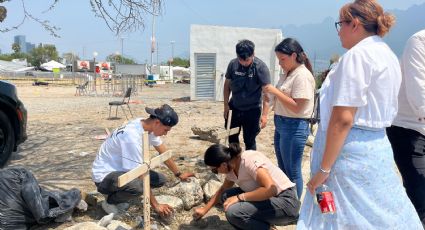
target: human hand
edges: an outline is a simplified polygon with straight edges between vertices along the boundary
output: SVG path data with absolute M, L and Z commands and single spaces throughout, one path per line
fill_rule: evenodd
M 200 207 L 202 208 L 196 208 L 194 211 L 193 215 L 192 215 L 194 219 L 198 220 L 199 219 L 200 219 L 206 214 L 208 210 L 204 207 Z
M 326 181 L 329 176 L 329 174 L 327 173 L 317 172 L 310 180 L 306 185 L 307 185 L 307 189 L 310 191 L 311 195 L 314 195 L 315 193 L 316 188 L 318 187 Z
M 181 173 L 178 177 L 181 181 L 190 181 L 190 178 L 188 177 L 194 177 L 195 175 L 194 173 L 188 172 L 183 172 L 185 173 Z
M 158 206 L 154 208 L 157 213 L 162 217 L 166 217 L 171 215 L 173 212 L 173 208 L 167 204 L 158 204 Z
M 239 202 L 239 198 L 238 200 L 237 196 L 232 196 L 228 198 L 227 198 L 225 202 L 223 204 L 224 210 L 227 211 L 229 207 L 235 203 Z
M 267 115 L 262 115 L 260 119 L 260 125 L 261 129 L 265 128 L 267 124 L 268 119 Z
M 224 106 L 224 110 L 223 115 L 224 119 L 227 119 L 228 118 L 229 108 L 229 107 L 226 103 Z
M 278 89 L 271 84 L 268 84 L 263 87 L 264 92 L 274 94 L 275 90 L 276 90 Z

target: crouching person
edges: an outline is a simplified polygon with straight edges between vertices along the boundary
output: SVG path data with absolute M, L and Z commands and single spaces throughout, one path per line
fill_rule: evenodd
M 270 225 L 285 225 L 297 221 L 300 203 L 296 194 L 295 184 L 291 182 L 281 169 L 272 163 L 265 155 L 258 151 L 248 150 L 242 153 L 238 143 L 231 143 L 229 147 L 219 144 L 212 145 L 206 150 L 204 158 L 205 164 L 211 167 L 211 172 L 226 174 L 224 183 L 207 204 L 203 207 L 195 209 L 193 216 L 197 219 L 202 218 L 220 199 L 223 203 L 224 209 L 227 219 L 231 225 L 237 229 L 270 229 Z M 235 183 L 239 186 L 232 188 Z
M 145 109 L 150 116 L 149 118 L 145 119 L 138 118 L 115 130 L 103 143 L 93 163 L 92 172 L 92 177 L 99 192 L 105 195 L 106 199 L 102 204 L 102 208 L 108 213 L 118 213 L 121 209 L 125 209 L 129 206 L 127 202 L 131 199 L 139 197 L 143 192 L 143 178 L 136 179 L 127 184 L 122 187 L 118 187 L 118 177 L 127 172 L 137 167 L 144 162 L 142 143 L 144 133 L 148 131 L 149 137 L 149 144 L 153 146 L 160 154 L 165 152 L 166 148 L 160 137 L 167 134 L 178 122 L 178 115 L 169 105 L 165 104 L 159 108 L 154 109 L 150 108 Z M 162 216 L 167 216 L 171 214 L 173 210 L 168 204 L 159 204 L 151 192 L 150 200 L 153 208 L 156 212 Z M 195 174 L 189 172 L 181 173 L 172 159 L 168 159 L 165 163 L 175 176 L 182 180 L 186 180 Z M 150 169 L 150 186 L 156 188 L 165 184 L 166 180 L 165 175 Z

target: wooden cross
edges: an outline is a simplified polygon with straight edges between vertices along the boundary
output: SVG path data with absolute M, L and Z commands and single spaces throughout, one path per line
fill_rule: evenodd
M 146 131 L 143 135 L 143 140 L 142 144 L 143 152 L 143 156 L 144 162 L 139 166 L 118 177 L 118 186 L 121 187 L 135 179 L 143 176 L 143 198 L 144 220 L 144 230 L 151 230 L 150 223 L 150 179 L 149 170 L 159 165 L 165 161 L 172 157 L 172 151 L 167 151 L 151 159 L 150 160 L 149 147 L 149 139 L 148 134 Z
M 219 143 L 223 142 L 220 140 L 224 139 L 224 145 L 227 146 L 228 146 L 228 137 L 232 135 L 237 134 L 240 132 L 240 127 L 238 127 L 230 129 L 231 122 L 232 116 L 232 110 L 229 110 L 226 129 L 227 130 L 217 133 L 217 138 L 219 141 Z

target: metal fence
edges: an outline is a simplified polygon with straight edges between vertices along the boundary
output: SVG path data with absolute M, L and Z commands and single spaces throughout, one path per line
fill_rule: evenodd
M 7 80 L 19 86 L 38 85 L 73 86 L 80 86 L 87 82 L 86 91 L 86 95 L 97 96 L 120 96 L 124 94 L 128 87 L 132 87 L 132 94 L 136 95 L 141 91 L 146 79 L 145 75 L 112 74 L 107 76 L 106 78 L 94 73 L 70 72 L 55 73 L 49 72 L 32 72 L 28 73 L 4 72 L 0 72 L 0 80 Z

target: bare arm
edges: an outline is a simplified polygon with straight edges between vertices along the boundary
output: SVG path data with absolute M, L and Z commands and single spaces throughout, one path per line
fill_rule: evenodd
M 270 84 L 266 86 L 265 87 L 265 91 L 274 95 L 285 107 L 289 109 L 295 113 L 297 113 L 303 109 L 308 103 L 309 99 L 296 99 L 292 98 L 275 87 Z
M 239 200 L 248 201 L 263 201 L 268 199 L 273 196 L 277 195 L 277 189 L 267 169 L 262 168 L 258 168 L 257 173 L 256 180 L 260 187 L 250 192 L 243 193 L 236 196 L 234 196 L 227 198 L 223 205 L 224 206 L 224 210 L 227 211 L 229 207 L 235 203 L 239 202 Z
M 250 192 L 243 193 L 241 196 L 245 201 L 263 201 L 277 195 L 277 188 L 269 173 L 267 169 L 261 167 L 257 169 L 257 175 L 256 180 L 260 187 Z
M 338 157 L 340 153 L 342 147 L 349 132 L 352 127 L 357 107 L 349 107 L 335 106 L 333 108 L 328 128 L 324 153 L 320 167 L 325 171 L 330 170 Z M 309 191 L 314 195 L 314 190 L 326 180 L 329 174 L 326 174 L 322 172 L 317 172 L 313 177 L 307 184 Z
M 265 128 L 267 123 L 269 110 L 270 110 L 269 100 L 266 98 L 264 88 L 266 86 L 263 86 L 263 100 L 262 113 L 260 121 L 261 123 L 260 127 L 263 128 Z

